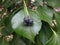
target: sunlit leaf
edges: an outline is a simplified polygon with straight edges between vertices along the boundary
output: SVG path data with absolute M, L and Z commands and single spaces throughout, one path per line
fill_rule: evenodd
M 53 12 L 52 10 L 45 6 L 46 7 L 39 7 L 36 12 L 38 13 L 42 21 L 43 20 L 47 22 L 51 25 L 52 22 Z
M 34 22 L 33 26 L 23 26 L 23 20 L 25 16 L 28 16 L 26 15 L 25 15 L 23 10 L 20 11 L 16 14 L 15 15 L 12 19 L 11 21 L 12 27 L 16 33 L 31 40 L 32 41 L 33 41 L 35 36 L 36 36 L 36 33 L 37 35 L 40 30 L 41 28 L 41 22 L 39 16 L 34 12 L 30 10 L 29 9 L 30 18 L 32 18 Z

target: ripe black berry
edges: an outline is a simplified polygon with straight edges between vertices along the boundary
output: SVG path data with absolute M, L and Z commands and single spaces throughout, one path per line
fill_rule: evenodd
M 24 17 L 23 25 L 26 26 L 32 26 L 33 24 L 33 20 L 28 17 Z

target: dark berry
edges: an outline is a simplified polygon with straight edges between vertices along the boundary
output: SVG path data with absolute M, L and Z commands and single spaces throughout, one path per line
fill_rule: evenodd
M 28 17 L 25 17 L 23 22 L 24 26 L 32 26 L 33 24 L 33 20 Z
M 29 19 L 29 25 L 32 26 L 33 24 L 33 20 L 31 19 Z

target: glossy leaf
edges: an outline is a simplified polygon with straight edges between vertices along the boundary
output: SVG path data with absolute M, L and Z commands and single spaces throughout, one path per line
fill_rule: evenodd
M 39 7 L 36 12 L 38 13 L 42 21 L 43 20 L 47 22 L 51 25 L 52 22 L 53 12 L 52 10 L 45 6 L 46 7 Z
M 14 15 L 11 21 L 12 27 L 16 33 L 20 35 L 21 36 L 25 37 L 31 40 L 32 41 L 34 41 L 34 37 L 35 37 L 37 33 L 38 35 L 38 31 L 39 32 L 41 28 L 41 24 L 42 24 L 38 15 L 34 12 L 30 10 L 29 9 L 30 18 L 32 18 L 34 22 L 33 26 L 23 26 L 23 20 L 25 16 L 28 16 L 26 15 L 25 15 L 23 10 L 19 11 L 16 15 L 15 13 L 15 17 Z

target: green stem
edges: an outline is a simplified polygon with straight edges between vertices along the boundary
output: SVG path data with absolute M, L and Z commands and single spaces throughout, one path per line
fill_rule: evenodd
M 25 13 L 29 16 L 28 10 L 27 7 L 25 0 L 23 0 L 24 5 L 24 9 Z

